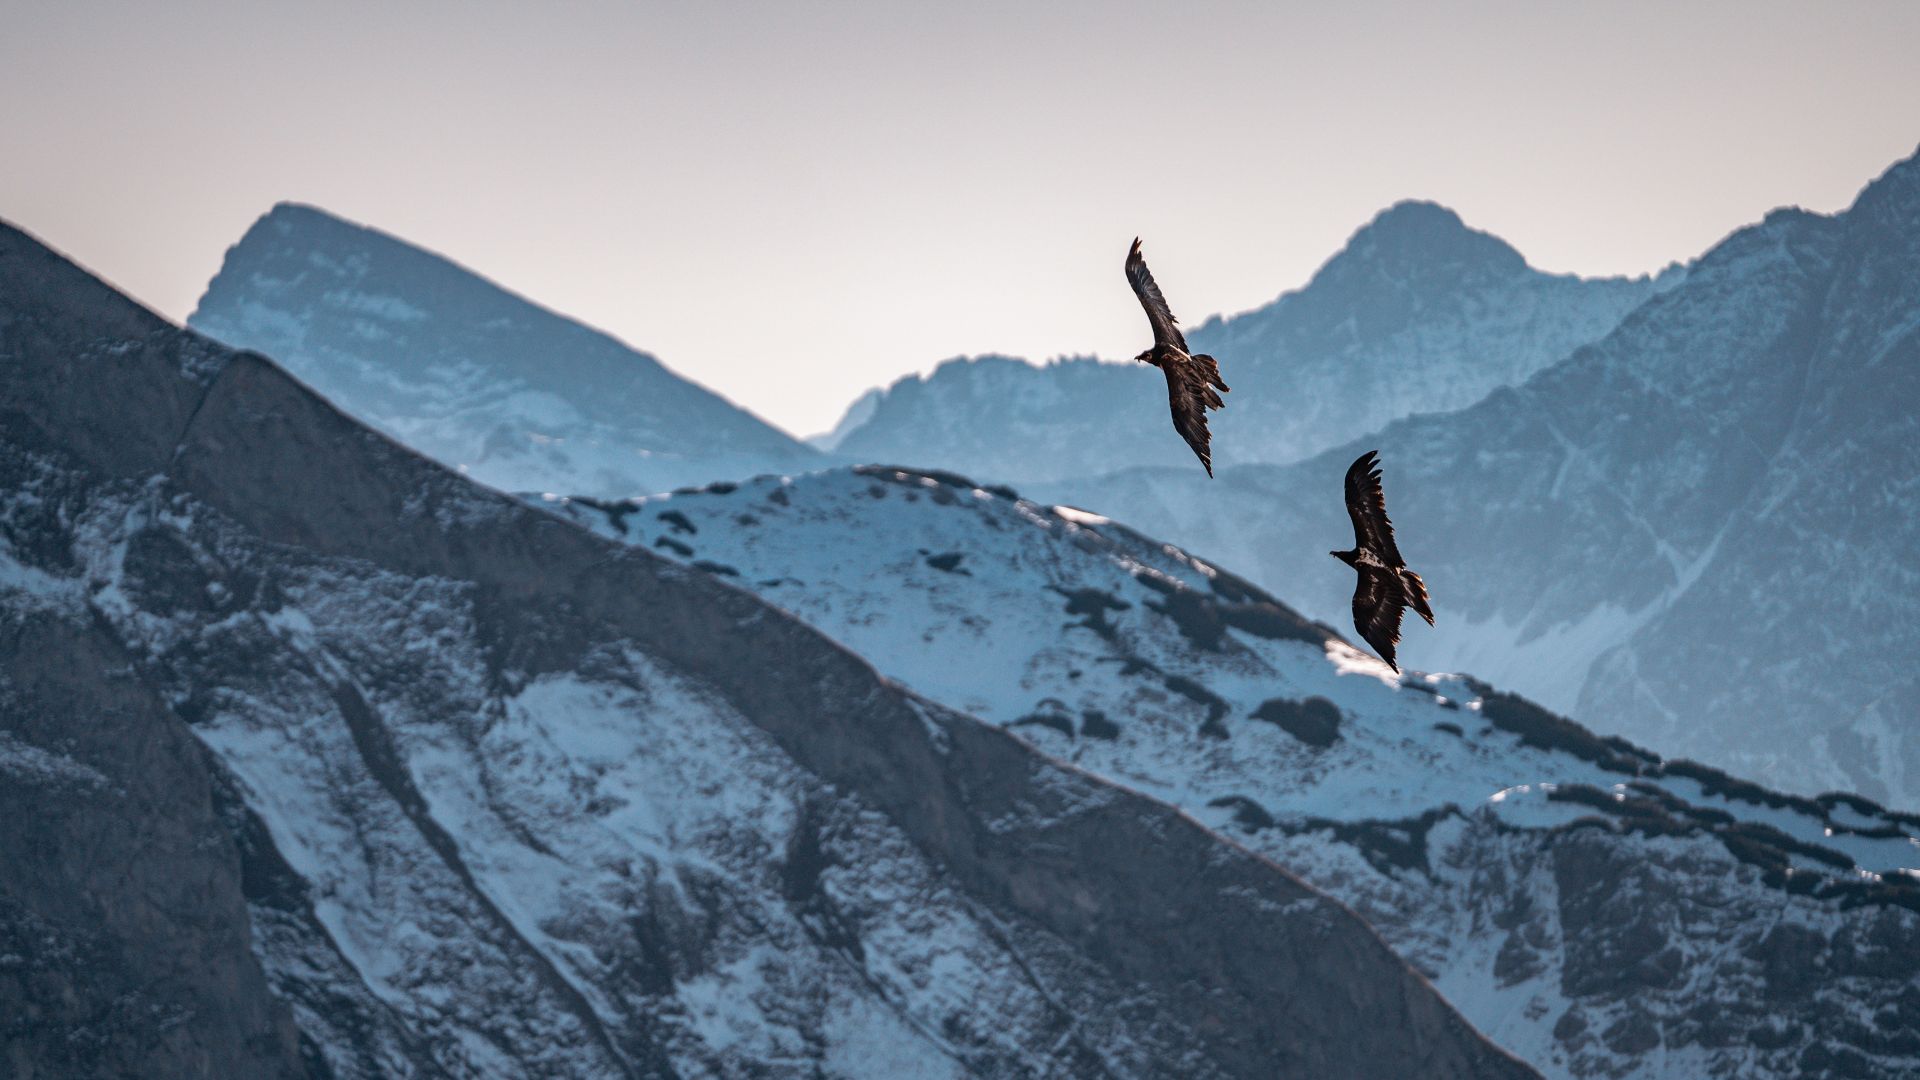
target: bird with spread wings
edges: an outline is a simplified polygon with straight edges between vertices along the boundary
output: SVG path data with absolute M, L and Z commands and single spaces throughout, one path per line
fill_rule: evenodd
M 1127 279 L 1146 313 L 1154 335 L 1154 347 L 1140 353 L 1135 359 L 1160 367 L 1166 379 L 1173 425 L 1197 456 L 1212 477 L 1209 429 L 1205 411 L 1224 407 L 1220 394 L 1228 391 L 1214 358 L 1205 354 L 1190 354 L 1185 340 L 1161 292 L 1142 257 L 1140 240 L 1135 238 L 1125 264 Z
M 1387 515 L 1376 451 L 1368 451 L 1352 463 L 1345 477 L 1345 501 L 1355 534 L 1355 549 L 1329 552 L 1358 572 L 1358 581 L 1352 600 L 1353 623 L 1364 640 L 1397 672 L 1396 649 L 1404 609 L 1410 606 L 1431 625 L 1435 623 L 1424 584 L 1419 575 L 1407 568 L 1395 542 L 1392 524 Z

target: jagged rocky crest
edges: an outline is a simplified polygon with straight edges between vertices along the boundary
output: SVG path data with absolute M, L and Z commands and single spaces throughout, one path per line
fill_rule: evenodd
M 902 690 L 811 628 L 709 573 L 609 541 L 473 484 L 348 419 L 270 362 L 170 328 L 13 229 L 0 226 L 0 538 L 0 632 L 10 644 L 0 709 L 0 790 L 13 814 L 0 856 L 48 875 L 0 874 L 0 1006 L 11 1064 L 69 1075 L 137 1068 L 144 1075 L 704 1075 L 1523 1076 L 1531 1071 L 1483 1039 L 1348 909 L 1168 807 L 1042 756 L 1015 736 Z

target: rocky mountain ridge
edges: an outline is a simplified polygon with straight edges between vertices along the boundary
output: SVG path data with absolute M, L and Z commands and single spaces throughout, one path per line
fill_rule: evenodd
M 1533 1075 L 1479 1035 L 1347 908 L 1170 808 L 1043 757 L 1015 736 L 905 692 L 811 628 L 707 573 L 597 537 L 466 480 L 346 417 L 270 361 L 170 327 L 16 230 L 0 226 L 0 632 L 9 645 L 0 694 L 0 798 L 14 815 L 0 857 L 44 875 L 0 874 L 0 1013 L 14 1075 L 549 1076 Z
M 632 501 L 546 500 L 557 513 L 760 594 L 834 636 L 914 691 L 1020 733 L 1052 756 L 1172 803 L 1208 826 L 1233 835 L 1355 907 L 1490 1037 L 1552 1077 L 1905 1076 L 1920 1066 L 1920 819 L 1848 794 L 1798 798 L 1591 731 L 1467 676 L 1396 673 L 1235 574 L 1095 514 L 1037 503 L 954 475 L 875 466 L 731 484 Z

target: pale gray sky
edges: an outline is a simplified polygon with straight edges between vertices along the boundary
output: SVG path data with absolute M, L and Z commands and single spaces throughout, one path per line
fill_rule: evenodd
M 960 353 L 1133 355 L 1146 329 L 1119 272 L 1127 242 L 1138 232 L 1175 309 L 1188 321 L 1258 305 L 1295 286 L 1376 210 L 1404 196 L 1438 199 L 1555 272 L 1640 273 L 1691 255 L 1777 204 L 1834 210 L 1920 138 L 1920 3 L 928 3 L 59 3 L 10 4 L 0 39 L 0 212 L 172 318 L 184 319 L 230 244 L 276 200 L 307 201 L 437 250 L 542 303 L 610 331 L 797 434 L 826 428 L 860 390 Z

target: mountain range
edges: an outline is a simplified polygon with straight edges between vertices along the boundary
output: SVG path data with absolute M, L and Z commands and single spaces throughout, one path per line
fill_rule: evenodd
M 708 572 L 595 534 L 477 484 L 353 420 L 269 360 L 170 326 L 19 231 L 0 225 L 0 813 L 0 1059 L 18 1076 L 1189 1076 L 1524 1077 L 1535 1073 L 1482 1037 L 1350 909 L 1170 806 L 1048 757 L 1017 736 L 903 689 L 815 629 Z
M 1403 552 L 1429 584 L 1440 628 L 1411 630 L 1402 660 L 1428 670 L 1473 670 L 1610 732 L 1731 768 L 1792 791 L 1855 790 L 1899 807 L 1920 807 L 1920 681 L 1909 659 L 1920 645 L 1920 514 L 1920 283 L 1920 160 L 1905 159 L 1865 188 L 1850 208 L 1833 216 L 1786 209 L 1733 234 L 1690 266 L 1683 282 L 1645 302 L 1608 335 L 1526 380 L 1457 412 L 1409 417 L 1300 464 L 1228 469 L 1210 486 L 1176 470 L 1142 470 L 1035 486 L 1044 499 L 1099 509 L 1148 533 L 1235 566 L 1322 619 L 1343 619 L 1352 577 L 1322 553 L 1349 542 L 1339 489 L 1343 469 L 1363 450 L 1379 448 Z
M 21 1075 L 1242 1076 L 1909 1076 L 1920 1068 L 1920 761 L 1913 750 L 1916 412 L 1920 374 L 1920 162 L 1902 161 L 1836 216 L 1782 210 L 1656 279 L 1554 277 L 1430 203 L 1388 209 L 1296 294 L 1190 332 L 1195 348 L 1240 356 L 1235 464 L 1208 484 L 1167 426 L 1157 373 L 1093 361 L 961 361 L 862 398 L 837 429 L 806 447 L 640 355 L 430 254 L 307 207 L 278 206 L 234 248 L 191 322 L 239 350 L 166 324 L 19 231 L 0 225 L 0 805 L 17 825 L 1 838 L 0 1058 Z M 1360 450 L 1380 447 L 1402 548 L 1432 589 L 1441 624 L 1410 628 L 1398 674 L 1347 642 L 1340 473 Z
M 1685 277 L 1678 266 L 1658 277 L 1586 279 L 1540 272 L 1503 240 L 1466 226 L 1454 212 L 1429 202 L 1402 202 L 1367 223 L 1301 288 L 1243 315 L 1210 318 L 1185 333 L 1193 349 L 1222 357 L 1229 406 L 1212 418 L 1217 464 L 1296 461 L 1409 414 L 1464 407 L 1499 387 L 1519 381 L 1609 331 L 1629 310 Z M 944 362 L 927 377 L 909 376 L 859 401 L 822 445 L 854 460 L 935 466 L 1015 482 L 1068 480 L 1134 466 L 1190 464 L 1191 455 L 1168 425 L 1161 374 L 1140 363 L 1069 359 L 1039 367 L 1002 356 Z M 1176 313 L 1182 296 L 1170 281 Z M 1110 268 L 1119 289 L 1120 263 Z M 1141 319 L 1142 346 L 1151 340 Z
M 527 301 L 436 254 L 312 207 L 283 202 L 257 221 L 232 249 L 188 320 L 189 326 L 226 344 L 270 355 L 337 405 L 398 440 L 497 488 L 629 495 L 738 475 L 820 467 L 820 453 L 613 338 Z

